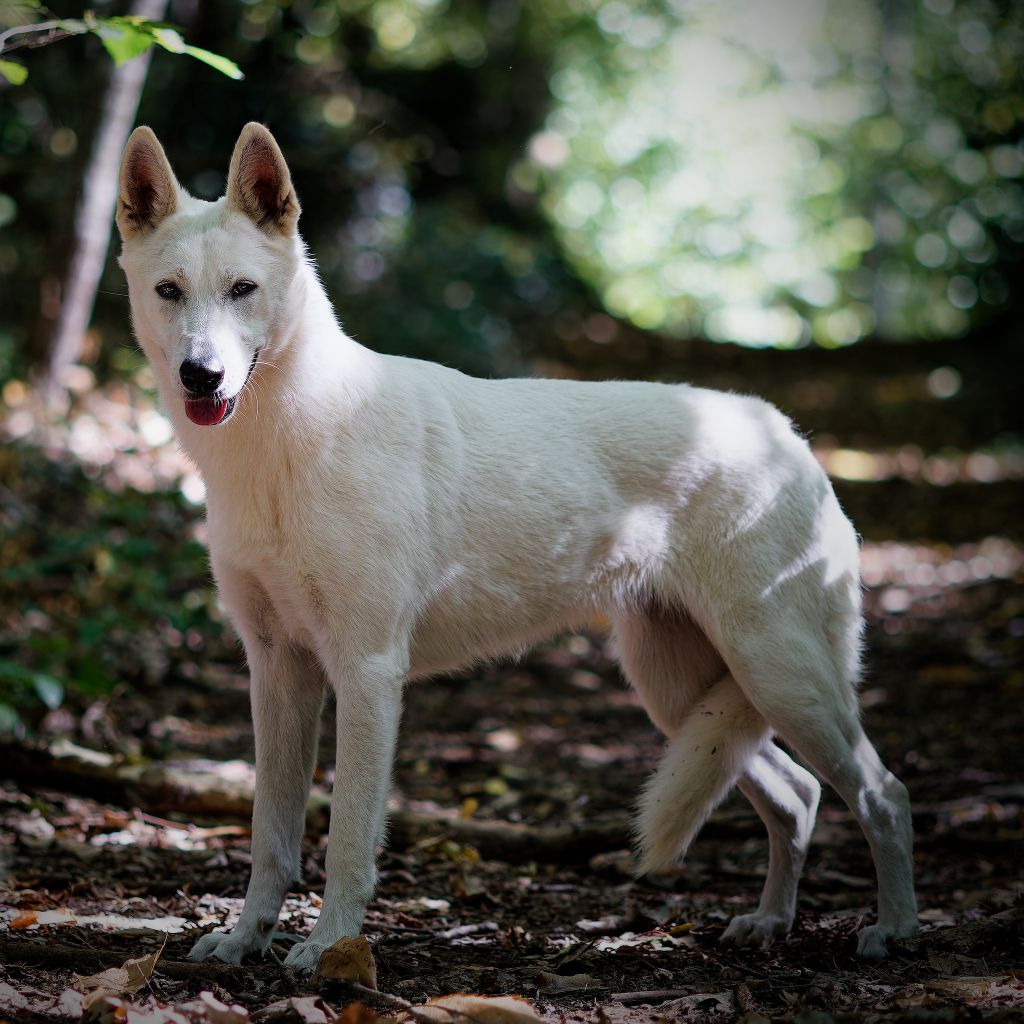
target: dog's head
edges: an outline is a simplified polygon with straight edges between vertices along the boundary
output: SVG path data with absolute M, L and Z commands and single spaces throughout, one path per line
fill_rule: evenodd
M 189 420 L 203 426 L 227 422 L 262 353 L 283 343 L 289 324 L 284 320 L 288 296 L 304 254 L 296 229 L 300 209 L 285 161 L 271 133 L 263 126 L 252 122 L 244 127 L 231 158 L 226 195 L 212 204 L 192 197 L 178 184 L 159 141 L 148 127 L 138 127 L 128 141 L 120 171 L 120 189 L 116 221 L 123 243 L 120 263 L 127 277 L 136 334 L 159 376 L 167 400 L 181 400 Z

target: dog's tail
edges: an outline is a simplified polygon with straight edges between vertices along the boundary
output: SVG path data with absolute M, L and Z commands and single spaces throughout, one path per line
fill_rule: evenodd
M 709 815 L 734 786 L 758 751 L 770 738 L 769 726 L 747 699 L 731 675 L 727 674 L 716 682 L 686 716 L 670 741 L 660 763 L 642 793 L 635 828 L 638 851 L 638 875 L 669 867 L 682 856 Z

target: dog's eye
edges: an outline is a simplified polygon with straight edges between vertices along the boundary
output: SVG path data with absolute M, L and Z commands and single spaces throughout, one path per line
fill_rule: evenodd
M 234 298 L 241 298 L 255 291 L 257 287 L 256 283 L 246 280 L 239 280 L 232 286 L 231 293 Z
M 181 289 L 175 284 L 169 281 L 165 281 L 158 284 L 155 288 L 156 293 L 163 299 L 168 300 L 175 300 L 181 297 Z

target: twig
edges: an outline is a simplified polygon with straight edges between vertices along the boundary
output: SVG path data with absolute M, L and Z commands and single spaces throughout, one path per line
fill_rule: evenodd
M 674 990 L 654 990 L 611 994 L 610 999 L 623 1005 L 627 1006 L 643 1004 L 656 1004 L 679 998 L 694 994 L 687 990 L 678 989 Z
M 427 1013 L 419 1006 L 399 997 L 373 989 L 354 981 L 345 981 L 348 987 L 367 999 L 373 999 L 393 1009 L 400 1010 L 423 1024 L 437 1024 L 437 1018 L 434 1012 Z M 463 1010 L 434 1003 L 430 1004 L 432 1011 L 442 1011 L 448 1014 L 453 1021 L 466 1021 L 470 1024 L 486 1024 L 482 1020 Z
M 365 986 L 358 982 L 350 980 L 345 982 L 348 987 L 366 998 L 369 998 L 395 1009 L 412 1012 L 415 1008 L 413 1004 L 402 998 Z
M 38 47 L 79 33 L 65 29 L 63 20 L 54 20 L 25 25 L 15 26 L 0 32 L 0 55 L 25 47 Z M 11 45 L 7 45 L 7 40 L 19 34 L 38 33 L 48 33 L 46 38 L 35 40 L 28 39 Z
M 437 939 L 448 940 L 483 933 L 491 933 L 496 932 L 500 929 L 496 922 L 482 922 L 457 926 L 448 929 L 437 934 Z

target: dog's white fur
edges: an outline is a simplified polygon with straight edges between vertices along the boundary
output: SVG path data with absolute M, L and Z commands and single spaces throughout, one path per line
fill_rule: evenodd
M 286 892 L 299 872 L 299 847 L 325 686 L 336 696 L 338 748 L 323 911 L 310 937 L 292 949 L 286 963 L 308 971 L 338 937 L 357 934 L 370 899 L 405 681 L 514 651 L 601 611 L 610 616 L 623 669 L 669 745 L 643 794 L 637 826 L 640 871 L 664 867 L 679 858 L 717 802 L 737 784 L 766 822 L 770 839 L 770 869 L 759 907 L 730 922 L 726 941 L 761 944 L 788 931 L 821 788 L 772 741 L 778 734 L 842 795 L 867 835 L 879 877 L 879 920 L 859 933 L 859 953 L 883 957 L 887 938 L 908 935 L 916 926 L 909 805 L 905 788 L 886 770 L 860 727 L 855 691 L 861 629 L 857 541 L 810 449 L 781 414 L 760 400 L 680 385 L 474 379 L 438 365 L 374 354 L 342 332 L 296 230 L 299 207 L 283 157 L 267 129 L 249 123 L 234 148 L 226 196 L 213 204 L 194 199 L 179 186 L 153 133 L 137 128 L 123 158 L 118 219 L 136 334 L 153 367 L 165 407 L 207 486 L 211 559 L 223 602 L 242 638 L 250 665 L 257 762 L 252 875 L 238 927 L 202 937 L 191 955 L 234 961 L 266 950 Z M 225 367 L 219 398 L 238 398 L 226 422 L 199 427 L 185 415 L 181 362 L 214 357 Z M 181 293 L 170 302 L 154 289 L 170 279 Z M 230 288 L 240 278 L 258 287 L 236 299 Z

